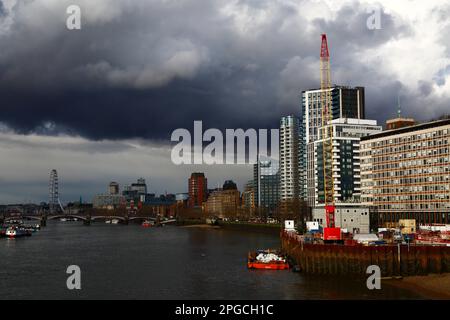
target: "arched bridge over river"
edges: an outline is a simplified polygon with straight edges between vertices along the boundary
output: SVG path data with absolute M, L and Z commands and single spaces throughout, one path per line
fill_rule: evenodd
M 97 215 L 93 214 L 47 214 L 33 215 L 21 214 L 19 215 L 4 215 L 0 216 L 0 223 L 6 223 L 19 220 L 30 220 L 39 221 L 41 226 L 46 226 L 47 221 L 53 220 L 68 219 L 77 219 L 78 221 L 82 221 L 85 225 L 89 225 L 91 222 L 100 221 L 115 220 L 113 219 L 119 220 L 119 222 L 123 224 L 127 224 L 131 222 L 141 222 L 146 220 L 151 221 L 158 225 L 162 225 L 176 222 L 176 219 L 165 219 L 158 216 L 130 215 L 117 215 L 113 214 L 109 215 L 101 214 Z

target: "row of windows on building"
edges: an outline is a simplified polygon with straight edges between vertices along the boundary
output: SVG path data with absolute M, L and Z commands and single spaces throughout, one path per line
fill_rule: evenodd
M 400 187 L 404 185 L 412 185 L 413 188 L 419 188 L 418 184 L 422 185 L 426 190 L 428 185 L 441 184 L 450 180 L 449 175 L 438 175 L 432 176 L 426 175 L 428 176 L 423 176 L 412 178 L 408 178 L 394 179 L 388 180 L 376 177 L 372 180 L 367 181 L 365 176 L 362 177 L 362 185 L 365 187 L 372 187 L 376 188 L 385 187 Z
M 398 213 L 394 213 L 388 212 L 390 213 L 381 213 L 377 215 L 379 220 L 379 225 L 383 225 L 384 222 L 397 222 L 401 219 L 417 219 L 420 224 L 443 223 L 450 223 L 450 213 L 432 213 L 426 212 L 414 213 L 410 212 Z
M 374 203 L 379 202 L 403 203 L 407 203 L 414 202 L 420 203 L 422 201 L 435 201 L 436 203 L 440 203 L 440 201 L 444 200 L 448 200 L 449 198 L 447 194 L 442 194 L 438 199 L 437 195 L 428 195 L 424 194 L 420 195 L 415 195 L 415 194 L 411 196 L 407 196 L 403 195 L 405 200 L 399 200 L 400 196 L 385 196 L 387 195 L 379 196 L 374 196 L 370 198 L 372 198 Z
M 362 181 L 361 186 L 364 188 L 368 187 L 365 190 L 366 193 L 379 193 L 388 192 L 392 193 L 411 192 L 428 192 L 449 191 L 450 187 L 448 184 L 436 183 L 417 183 L 413 185 L 410 183 L 395 183 L 383 181 L 371 182 Z M 405 178 L 401 180 L 406 180 Z M 448 181 L 448 178 L 445 180 Z
M 438 137 L 443 137 L 448 135 L 449 133 L 448 129 L 443 129 L 441 130 L 437 130 L 433 132 L 424 133 L 420 134 L 415 134 L 409 135 L 405 137 L 400 137 L 389 139 L 384 139 L 379 141 L 367 142 L 362 145 L 363 149 L 372 148 L 378 148 L 386 146 L 392 147 L 393 145 L 414 142 L 421 142 L 421 140 L 425 140 Z M 415 144 L 410 144 L 413 145 Z
M 391 202 L 414 201 L 425 201 L 432 200 L 430 201 L 437 200 L 435 201 L 444 200 L 450 200 L 450 195 L 446 192 L 439 192 L 431 194 L 419 194 L 411 192 L 408 195 L 407 191 L 402 193 L 388 193 L 389 195 L 384 194 L 381 196 L 374 195 L 374 201 L 387 201 Z M 365 193 L 362 194 L 365 195 Z
M 443 159 L 448 162 L 448 157 L 449 151 L 446 147 L 442 149 L 435 150 L 425 150 L 403 154 L 399 154 L 397 153 L 390 156 L 379 156 L 367 157 L 367 153 L 363 152 L 366 154 L 361 153 L 361 157 L 363 162 L 368 164 L 373 163 L 378 163 L 408 165 L 410 165 L 414 162 L 406 161 L 400 161 L 403 159 L 417 159 L 417 164 L 424 163 L 444 163 Z M 440 161 L 433 159 L 440 159 Z
M 379 164 L 373 165 L 370 164 L 366 161 L 362 161 L 361 165 L 367 168 L 371 168 L 373 171 L 390 169 L 391 170 L 399 169 L 404 170 L 404 168 L 412 168 L 417 167 L 419 168 L 425 166 L 433 166 L 437 167 L 439 165 L 444 165 L 446 169 L 448 161 L 449 163 L 449 158 L 440 156 L 438 157 L 433 157 L 429 158 L 412 160 L 406 161 L 399 161 L 395 162 L 393 161 L 389 163 L 384 163 L 383 165 Z M 447 172 L 448 170 L 444 171 Z
M 448 138 L 443 139 L 435 140 L 427 140 L 415 142 L 410 142 L 404 141 L 399 144 L 389 144 L 389 145 L 377 148 L 373 148 L 373 154 L 380 154 L 392 152 L 398 152 L 407 151 L 424 148 L 429 148 L 443 146 L 448 145 Z
M 371 169 L 375 175 L 377 175 L 380 177 L 398 176 L 409 175 L 417 175 L 422 173 L 426 173 L 441 172 L 441 173 L 448 172 L 449 170 L 445 162 L 441 163 L 442 166 L 435 166 L 439 163 L 433 163 L 432 160 L 430 164 L 427 160 L 427 163 L 419 165 L 415 164 L 407 165 L 400 167 L 393 165 L 395 164 L 383 165 L 374 165 Z M 368 168 L 362 165 L 361 167 Z
M 380 211 L 399 210 L 409 210 L 413 211 L 428 210 L 443 210 L 448 211 L 450 208 L 450 203 L 446 202 L 432 203 L 396 203 L 388 204 L 383 202 L 378 204 L 375 200 L 374 205 Z
M 450 191 L 450 187 L 447 183 L 447 185 L 420 186 L 414 185 L 416 186 L 411 186 L 399 187 L 397 186 L 388 188 L 384 187 L 373 187 L 370 189 L 364 189 L 363 187 L 362 194 L 372 194 L 375 196 L 378 194 L 399 194 L 410 193 L 414 194 L 420 192 L 433 192 L 437 193 L 442 192 L 446 192 Z M 417 196 L 421 196 L 419 193 Z
M 448 155 L 449 151 L 448 147 L 435 146 L 428 148 L 422 148 L 419 150 L 414 151 L 408 150 L 395 150 L 398 148 L 393 148 L 385 152 L 380 151 L 382 150 L 374 151 L 370 152 L 364 151 L 360 155 L 363 156 L 371 155 L 374 160 L 383 161 L 392 161 L 396 156 L 398 160 L 399 159 L 408 158 L 413 158 L 419 156 L 427 156 L 427 157 L 435 155 Z M 412 150 L 416 150 L 413 147 Z M 387 149 L 382 149 L 383 150 Z
M 435 166 L 433 167 L 425 167 L 413 169 L 401 169 L 393 171 L 388 171 L 376 170 L 380 172 L 374 172 L 370 174 L 363 174 L 363 177 L 371 179 L 383 179 L 391 177 L 407 177 L 404 183 L 414 182 L 419 180 L 417 179 L 425 179 L 420 175 L 428 175 L 430 179 L 427 181 L 445 181 L 449 178 L 442 179 L 449 176 L 445 174 L 450 171 L 450 168 L 447 166 L 441 166 L 439 167 Z M 437 177 L 432 175 L 440 175 Z M 408 177 L 409 176 L 414 176 L 412 177 Z M 386 170 L 387 168 L 383 169 Z
M 387 177 L 383 178 L 376 177 L 371 181 L 367 181 L 364 177 L 362 178 L 363 186 L 372 186 L 373 188 L 388 187 L 388 188 L 397 187 L 408 185 L 417 190 L 419 184 L 424 185 L 422 186 L 437 184 L 448 183 L 449 179 L 449 175 L 436 175 L 432 176 L 428 175 L 423 175 L 419 177 L 386 180 Z

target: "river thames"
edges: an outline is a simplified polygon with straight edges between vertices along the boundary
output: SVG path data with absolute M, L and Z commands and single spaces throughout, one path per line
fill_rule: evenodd
M 279 239 L 277 235 L 250 231 L 188 227 L 166 226 L 162 228 L 143 228 L 138 225 L 111 225 L 100 223 L 85 226 L 80 222 L 49 222 L 47 226 L 30 238 L 12 239 L 0 239 L 0 299 L 408 299 L 421 297 L 412 292 L 382 284 L 382 290 L 368 291 L 364 280 L 309 276 L 289 271 L 248 270 L 246 266 L 247 251 L 259 248 L 279 248 Z M 81 290 L 68 290 L 66 284 L 67 277 L 66 270 L 69 265 L 78 265 L 81 269 Z

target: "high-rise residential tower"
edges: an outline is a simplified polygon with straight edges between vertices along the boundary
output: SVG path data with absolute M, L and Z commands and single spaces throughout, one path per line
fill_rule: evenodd
M 201 207 L 203 203 L 207 198 L 207 180 L 204 173 L 194 172 L 189 179 L 188 182 L 189 197 L 188 204 L 190 208 L 197 207 Z
M 360 173 L 360 138 L 381 132 L 382 127 L 377 125 L 377 120 L 366 120 L 347 118 L 333 119 L 328 126 L 333 130 L 332 144 L 333 148 L 333 152 L 331 160 L 333 164 L 333 170 L 335 179 L 333 179 L 334 200 L 335 206 L 347 205 L 351 204 L 360 205 L 361 180 Z M 308 205 L 312 207 L 324 206 L 323 152 L 322 152 L 324 138 L 323 133 L 329 131 L 321 129 L 317 140 L 313 144 L 314 150 L 312 159 L 308 168 Z
M 280 125 L 279 162 L 280 170 L 280 200 L 281 202 L 289 200 L 299 199 L 300 191 L 299 159 L 300 129 L 300 124 L 299 119 L 291 115 L 280 118 Z
M 299 165 L 300 175 L 299 179 L 301 184 L 300 191 L 300 197 L 306 200 L 309 196 L 307 186 L 312 178 L 307 176 L 307 172 L 313 169 L 312 164 L 314 156 L 314 147 L 313 143 L 318 139 L 319 129 L 322 125 L 322 103 L 323 91 L 320 89 L 307 90 L 302 92 L 302 119 L 300 131 L 300 147 Z M 365 98 L 364 87 L 333 86 L 325 91 L 331 91 L 331 109 L 332 119 L 344 118 L 361 119 L 365 119 Z
M 342 118 L 365 119 L 365 100 L 364 87 L 355 87 L 335 86 L 325 91 L 331 91 L 331 109 L 333 119 Z M 302 117 L 303 115 L 302 129 L 304 132 L 304 136 L 306 143 L 314 142 L 318 136 L 318 128 L 322 126 L 322 105 L 321 101 L 322 93 L 322 89 L 314 89 L 312 90 L 307 90 L 302 92 Z

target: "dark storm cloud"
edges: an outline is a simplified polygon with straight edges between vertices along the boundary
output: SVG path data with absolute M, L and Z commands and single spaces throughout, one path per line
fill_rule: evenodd
M 433 80 L 440 86 L 441 86 L 445 85 L 445 79 L 450 73 L 450 65 L 449 65 L 444 68 L 438 71 Z
M 427 81 L 420 80 L 418 84 L 419 88 L 420 94 L 426 97 L 427 96 L 431 94 L 433 89 L 432 84 L 431 82 Z
M 334 56 L 339 59 L 348 56 L 352 52 L 360 48 L 369 49 L 380 45 L 393 38 L 413 33 L 412 30 L 405 24 L 395 25 L 394 17 L 386 13 L 383 7 L 370 7 L 361 4 L 355 1 L 351 5 L 347 4 L 336 13 L 335 19 L 331 20 L 326 20 L 321 18 L 317 19 L 313 22 L 316 26 L 318 30 L 326 30 L 328 37 L 335 43 L 340 44 L 336 47 L 344 52 L 333 52 Z M 367 24 L 368 18 L 374 14 L 374 10 L 380 8 L 380 25 L 381 29 L 368 29 Z
M 192 128 L 193 120 L 203 120 L 205 127 L 232 128 L 242 127 L 265 128 L 277 127 L 280 116 L 290 113 L 300 114 L 300 90 L 318 86 L 318 59 L 321 32 L 329 34 L 333 70 L 337 70 L 334 82 L 357 82 L 352 85 L 366 85 L 366 72 L 378 80 L 384 76 L 355 57 L 356 53 L 382 44 L 394 37 L 409 32 L 407 26 L 394 24 L 392 16 L 383 12 L 383 32 L 374 32 L 366 28 L 367 9 L 357 3 L 341 8 L 333 19 L 317 19 L 309 25 L 300 7 L 283 1 L 138 1 L 131 3 L 117 1 L 103 6 L 107 2 L 99 1 L 95 5 L 82 2 L 82 29 L 78 31 L 65 30 L 65 1 L 53 10 L 40 10 L 37 6 L 34 16 L 26 14 L 33 3 L 20 2 L 10 13 L 13 23 L 4 34 L 0 34 L 1 47 L 0 60 L 0 120 L 19 133 L 42 132 L 49 134 L 60 132 L 81 135 L 92 139 L 137 137 L 159 139 L 169 139 L 171 131 L 179 127 Z M 383 79 L 383 83 L 367 90 L 368 105 L 377 112 L 368 112 L 380 119 L 387 104 L 395 100 L 401 85 L 395 79 L 389 80 Z M 45 124 L 52 124 L 50 131 Z

